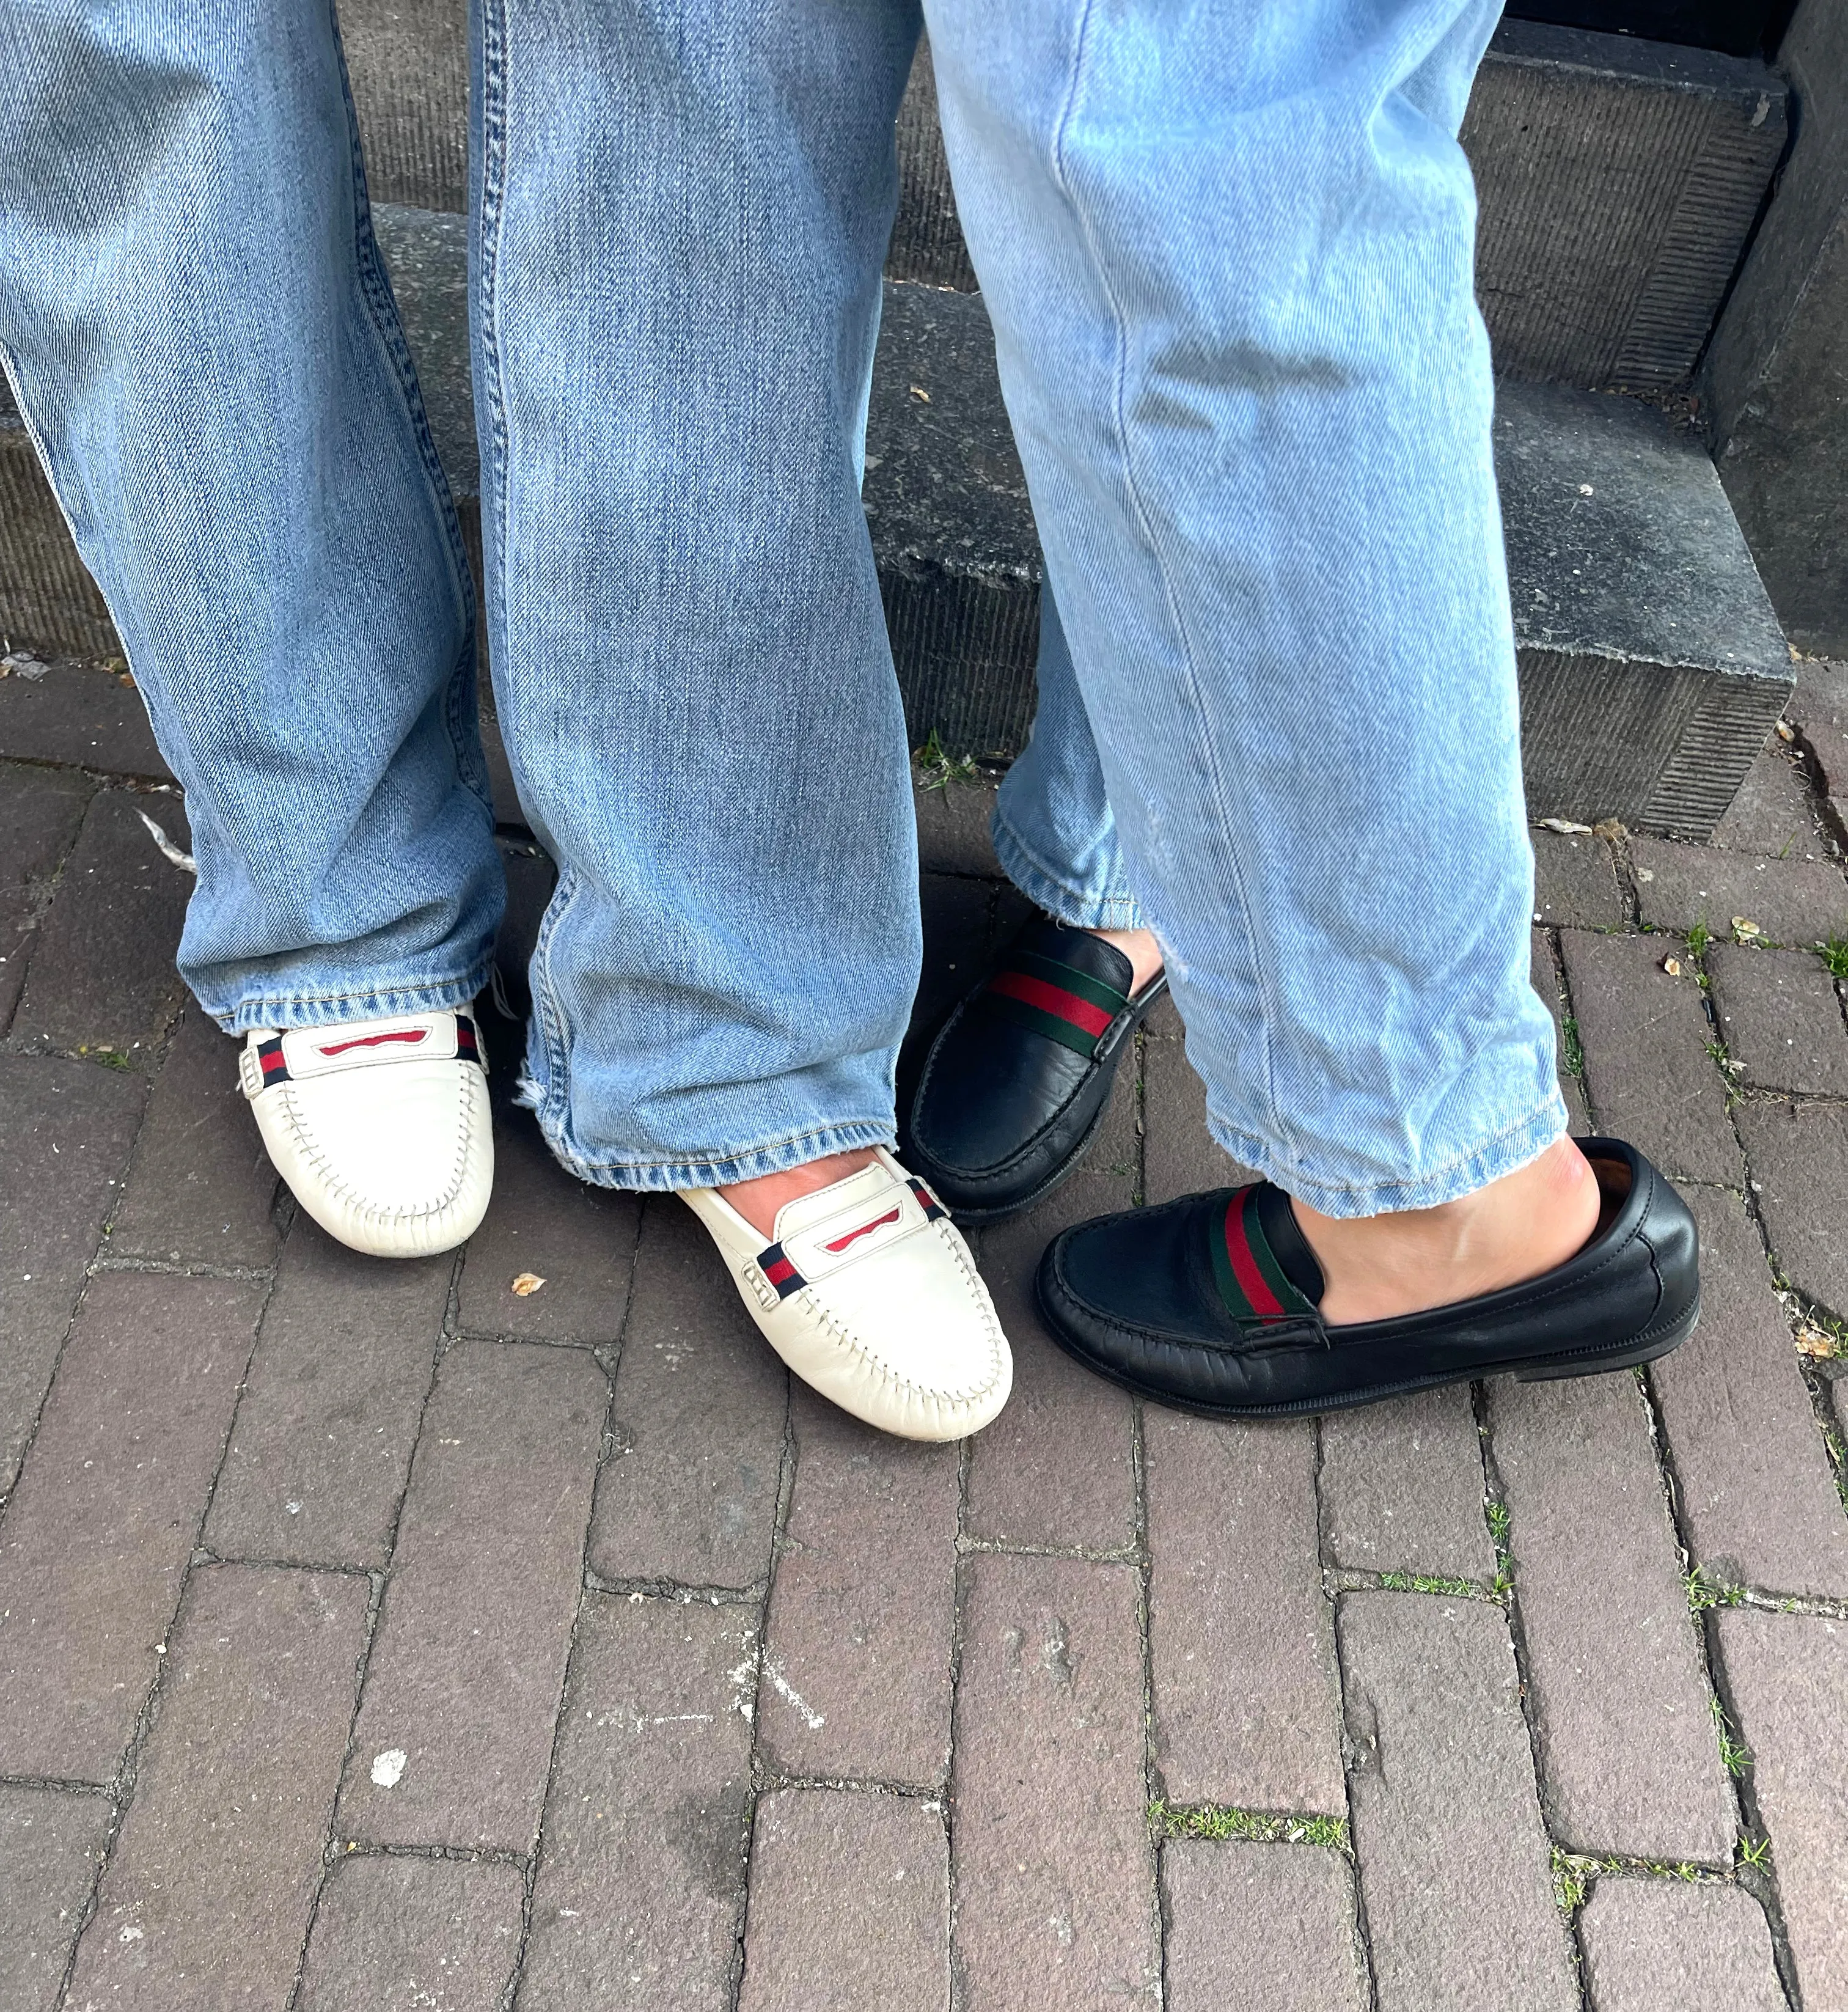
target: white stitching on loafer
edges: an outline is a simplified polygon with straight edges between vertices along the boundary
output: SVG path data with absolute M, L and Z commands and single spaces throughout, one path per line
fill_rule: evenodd
M 473 1014 L 445 1011 L 316 1028 L 252 1032 L 240 1058 L 240 1079 L 269 1156 L 301 1205 L 332 1236 L 367 1254 L 405 1258 L 432 1254 L 460 1244 L 481 1222 L 491 1192 L 494 1156 L 485 1065 Z
M 833 1185 L 784 1205 L 768 1240 L 712 1189 L 680 1191 L 719 1248 L 747 1311 L 787 1366 L 824 1396 L 865 1422 L 898 1436 L 923 1440 L 953 1440 L 980 1429 L 1001 1412 L 1011 1389 L 1011 1352 L 963 1238 L 925 1186 L 882 1147 L 874 1164 Z

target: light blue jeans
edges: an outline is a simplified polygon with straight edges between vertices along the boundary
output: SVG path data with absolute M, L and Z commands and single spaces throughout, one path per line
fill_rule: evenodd
M 997 845 L 1022 890 L 1067 922 L 1155 929 L 1222 1143 L 1298 1195 L 1340 1215 L 1436 1203 L 1515 1168 L 1563 1130 L 1550 1018 L 1527 982 L 1532 870 L 1521 793 L 1512 642 L 1491 460 L 1489 356 L 1472 294 L 1474 191 L 1455 134 L 1495 0 L 926 0 L 947 147 L 1047 559 L 1038 721 L 1001 797 Z M 650 1189 L 734 1181 L 893 1136 L 894 1067 L 919 965 L 916 872 L 904 736 L 857 484 L 883 253 L 896 196 L 892 123 L 920 23 L 911 0 L 476 0 L 472 283 L 489 639 L 498 709 L 523 802 L 562 869 L 533 961 L 530 1093 L 558 1156 L 587 1180 Z M 187 798 L 200 871 L 180 963 L 201 1002 L 228 1028 L 323 1024 L 468 1000 L 483 985 L 503 897 L 473 711 L 474 613 L 460 537 L 371 232 L 349 99 L 327 0 L 201 8 L 176 0 L 0 0 L 0 352 Z

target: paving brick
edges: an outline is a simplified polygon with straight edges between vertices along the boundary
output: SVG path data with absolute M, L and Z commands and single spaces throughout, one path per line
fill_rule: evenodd
M 1629 1140 L 1669 1175 L 1738 1185 L 1742 1179 L 1738 1150 L 1727 1117 L 1725 1088 L 1721 1072 L 1707 1051 L 1714 1036 L 1693 973 L 1676 979 L 1660 968 L 1665 947 L 1659 939 L 1571 932 L 1562 936 L 1566 970 L 1584 1052 L 1591 1104 L 1600 1129 Z
M 1532 933 L 1531 983 L 1547 1007 L 1554 1022 L 1557 1080 L 1568 1113 L 1568 1132 L 1574 1136 L 1588 1136 L 1593 1130 L 1582 1075 L 1570 1068 L 1570 1047 L 1564 1024 L 1566 1008 L 1547 932 L 1536 928 Z
M 1806 946 L 1834 933 L 1848 934 L 1848 883 L 1835 865 L 1793 858 L 1781 861 L 1637 837 L 1629 841 L 1642 919 L 1646 926 L 1685 931 L 1703 922 L 1718 936 L 1728 936 L 1736 915 L 1757 922 L 1768 940 Z
M 102 1883 L 96 1912 L 80 1939 L 68 2003 L 136 2012 L 284 2004 L 292 1988 L 315 1892 L 352 1703 L 369 1592 L 363 1578 L 223 1564 L 196 1570 L 172 1646 L 158 1714 L 142 1757 L 135 1793 Z
M 509 1864 L 367 1856 L 344 1857 L 333 1866 L 317 1909 L 295 2012 L 499 2012 L 520 1944 L 524 1881 L 519 1868 Z
M 383 1843 L 437 1843 L 527 1850 L 537 1827 L 561 1683 L 579 1598 L 581 1556 L 608 1387 L 594 1361 L 573 1350 L 461 1342 L 444 1357 L 424 1420 L 341 1800 L 343 1834 Z M 378 1756 L 403 1753 L 402 1774 L 387 1785 Z
M 293 1225 L 265 1317 L 206 1529 L 206 1544 L 221 1556 L 382 1568 L 386 1566 L 447 1303 L 454 1261 L 451 1254 L 422 1260 L 378 1260 L 346 1250 L 302 1214 Z
M 648 1200 L 637 1261 L 632 1304 L 615 1384 L 610 1457 L 599 1481 L 589 1562 L 603 1579 L 744 1589 L 766 1576 L 780 1487 L 789 1387 L 788 1375 L 750 1318 L 696 1218 L 676 1197 L 659 1196 Z
M 262 1300 L 258 1283 L 150 1274 L 106 1274 L 91 1281 L 0 1536 L 0 1773 L 105 1782 L 112 1778 L 152 1678 L 202 1518 Z
M 0 1786 L 0 2004 L 9 2012 L 52 2012 L 112 1817 L 112 1806 L 99 1797 L 30 1787 Z
M 1206 1129 L 1206 1089 L 1186 1057 L 1183 1025 L 1171 997 L 1162 1000 L 1146 1022 L 1143 1047 L 1144 1191 L 1147 1201 L 1154 1204 L 1204 1190 L 1247 1184 L 1258 1176 L 1225 1154 Z
M 10 1489 L 20 1457 L 38 1414 L 108 1208 L 114 1200 L 142 1113 L 146 1087 L 140 1078 L 91 1065 L 47 1057 L 0 1056 L 0 1140 L 4 1140 L 8 1173 L 0 1183 L 0 1497 Z
M 241 1040 L 223 1034 L 195 1004 L 184 1011 L 153 1086 L 124 1200 L 112 1225 L 110 1252 L 230 1267 L 266 1268 L 275 1262 L 279 1239 L 274 1211 L 280 1179 L 265 1150 L 237 1075 Z
M 1848 797 L 1848 667 L 1811 657 L 1796 666 L 1796 687 L 1785 708 L 1785 716 L 1800 727 L 1803 742 L 1824 794 L 1834 797 Z
M 1573 1851 L 1728 1864 L 1736 1825 L 1732 1790 L 1721 1760 L 1698 1639 L 1690 1621 L 1676 1543 L 1663 1497 L 1643 1401 L 1632 1377 L 1620 1374 L 1532 1385 L 1501 1379 L 1489 1385 L 1491 1443 L 1510 1509 L 1511 1547 L 1533 1717 L 1554 1836 Z
M 940 1785 L 949 1768 L 951 1638 L 959 1475 L 957 1448 L 904 1441 L 875 1432 L 797 1383 L 791 1389 L 796 1469 L 789 1521 L 769 1601 L 764 1668 L 757 1697 L 760 1750 L 772 1767 L 790 1775 Z
M 40 915 L 51 897 L 52 883 L 80 824 L 89 790 L 82 778 L 54 772 L 0 765 L 0 1033 L 4 1033 L 23 983 Z
M 751 1864 L 748 1925 L 740 2012 L 947 2012 L 951 2000 L 947 1846 L 940 1806 L 912 1798 L 827 1790 L 783 1789 L 764 1796 L 758 1804 Z
M 1229 1843 L 1177 1838 L 1161 1849 L 1161 1880 L 1165 1928 L 1165 2006 L 1168 2012 L 1225 2012 L 1225 2008 L 1263 2006 L 1267 2012 L 1365 2012 L 1368 1998 L 1357 1952 L 1353 1876 L 1346 1858 L 1332 1850 L 1288 1846 Z
M 1361 1593 L 1343 1597 L 1338 1623 L 1350 1753 L 1349 1792 L 1379 2012 L 1578 2012 L 1579 1994 L 1550 1879 L 1549 1843 L 1541 1823 L 1506 1618 L 1493 1604 L 1413 1594 Z
M 1001 879 L 1003 872 L 994 850 L 990 829 L 998 784 L 986 775 L 979 779 L 953 781 L 942 787 L 915 787 L 915 795 L 920 866 L 925 872 Z
M 463 1331 L 522 1339 L 613 1343 L 619 1340 L 627 1305 L 641 1211 L 640 1196 L 587 1186 L 564 1171 L 548 1150 L 530 1112 L 497 1110 L 495 1186 L 487 1215 L 469 1244 L 462 1283 L 460 1317 Z M 542 1288 L 523 1297 L 511 1290 L 516 1276 L 535 1273 L 546 1282 Z
M 59 659 L 44 680 L 33 682 L 12 676 L 0 681 L 0 757 L 58 763 L 116 775 L 169 782 L 173 779 L 155 744 L 145 707 L 137 690 L 118 676 L 84 664 Z
M 1786 1278 L 1807 1296 L 1848 1318 L 1848 1214 L 1843 1204 L 1848 1191 L 1848 1108 L 1825 1104 L 1751 1101 L 1738 1106 L 1735 1113 L 1749 1159 L 1755 1198 L 1763 1212 L 1770 1243 Z
M 1014 1354 L 1014 1384 L 1008 1407 L 970 1445 L 965 1525 L 971 1536 L 1023 1543 L 1120 1551 L 1133 1543 L 1136 1533 L 1132 1410 L 1129 1397 L 1068 1357 L 1047 1336 L 1033 1296 L 1033 1276 L 1047 1243 L 1065 1225 L 1129 1204 L 1126 1186 L 1080 1172 L 1035 1209 L 981 1233 L 977 1258 Z
M 727 2003 L 743 1910 L 751 1800 L 749 1708 L 755 1676 L 755 1606 L 587 1596 L 565 1701 L 519 2003 L 523 2012 L 706 2011 Z
M 923 942 L 920 979 L 901 1058 L 898 1080 L 898 1109 L 908 1114 L 927 1045 L 954 1005 L 983 976 L 997 938 L 995 887 L 986 880 L 926 872 L 919 882 Z
M 1714 1580 L 1791 1594 L 1848 1595 L 1848 1531 L 1785 1318 L 1771 1285 L 1757 1230 L 1735 1198 L 1712 1190 L 1693 1190 L 1687 1197 L 1700 1228 L 1703 1315 L 1693 1336 L 1650 1368 L 1677 1479 L 1679 1512 L 1695 1560 Z
M 1582 834 L 1561 834 L 1537 828 L 1530 830 L 1536 864 L 1535 920 L 1551 927 L 1564 925 L 1599 929 L 1621 929 L 1629 919 L 1609 846 L 1600 837 Z
M 1670 2006 L 1682 2012 L 1786 2012 L 1787 2002 L 1776 1975 L 1766 1917 L 1751 1895 L 1735 1885 L 1602 1877 L 1578 1919 L 1586 1977 L 1595 2012 L 1658 2012 Z
M 1221 1424 L 1150 1406 L 1144 1418 L 1151 1576 L 1150 1611 L 1155 1759 L 1165 1797 L 1179 1804 L 1218 1803 L 1261 1810 L 1341 1813 L 1344 1800 L 1331 1607 L 1322 1589 L 1318 1561 L 1314 1421 Z
M 1819 959 L 1807 953 L 1761 950 L 1724 944 L 1709 951 L 1707 964 L 1721 1034 L 1732 1057 L 1743 1065 L 1744 1080 L 1756 1086 L 1848 1095 L 1848 1032 L 1834 981 Z
M 1805 2005 L 1813 2007 L 1848 2004 L 1848 1911 L 1842 1903 L 1842 1867 L 1848 1855 L 1848 1747 L 1841 1731 L 1848 1709 L 1848 1623 L 1736 1608 L 1717 1614 L 1718 1637 L 1729 1697 L 1741 1736 L 1753 1755 L 1752 1784 L 1761 1819 L 1768 1833 L 1787 1935 Z
M 1814 800 L 1803 765 L 1775 737 L 1754 761 L 1734 800 L 1712 834 L 1711 844 L 1721 849 L 1786 859 L 1826 862 L 1831 857 L 1827 842 L 1819 830 Z
M 986 1552 L 970 1558 L 954 1768 L 952 1855 L 958 1908 L 954 1941 L 964 2003 L 990 2012 L 1041 2012 L 1049 2004 L 1078 2012 L 1160 2000 L 1160 1959 L 1151 1927 L 1154 1870 L 1146 1806 L 1142 1664 L 1136 1573 L 1125 1566 Z
M 155 818 L 176 844 L 186 849 L 191 840 L 179 797 L 103 790 L 92 798 L 41 933 L 12 1030 L 18 1039 L 46 1041 L 64 1050 L 106 1049 L 144 1062 L 180 1003 L 184 990 L 174 962 L 194 877 L 163 858 L 140 820 L 142 810 Z
M 1491 1581 L 1497 1568 L 1484 1509 L 1484 1479 L 1479 1432 L 1467 1386 L 1452 1386 L 1325 1415 L 1321 1422 L 1321 1497 L 1325 1540 L 1333 1563 L 1356 1569 L 1451 1575 Z

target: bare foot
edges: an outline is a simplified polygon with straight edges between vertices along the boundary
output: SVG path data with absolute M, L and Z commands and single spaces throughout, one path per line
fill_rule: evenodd
M 1114 947 L 1129 959 L 1133 968 L 1132 995 L 1139 994 L 1163 968 L 1163 954 L 1152 933 L 1147 929 L 1122 931 L 1099 929 L 1089 932 Z
M 1574 1141 L 1564 1137 L 1526 1166 L 1468 1195 L 1438 1207 L 1353 1218 L 1334 1218 L 1293 1197 L 1294 1215 L 1322 1267 L 1326 1284 L 1320 1308 L 1329 1325 L 1382 1319 L 1471 1298 L 1531 1279 L 1572 1257 L 1590 1237 L 1598 1222 L 1600 1197 L 1596 1178 Z
M 877 1152 L 869 1147 L 833 1154 L 777 1173 L 719 1188 L 715 1191 L 741 1216 L 768 1240 L 773 1236 L 776 1215 L 788 1202 L 839 1182 L 875 1163 Z

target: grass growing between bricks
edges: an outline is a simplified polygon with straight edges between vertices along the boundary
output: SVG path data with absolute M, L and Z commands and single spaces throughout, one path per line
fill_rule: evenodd
M 1817 954 L 1832 976 L 1839 980 L 1848 981 L 1848 940 L 1832 935 L 1818 947 Z
M 1669 1879 L 1690 1884 L 1726 1884 L 1725 1868 L 1691 1862 L 1672 1862 L 1618 1855 L 1589 1856 L 1569 1853 L 1555 1846 L 1551 1853 L 1551 1870 L 1555 1898 L 1561 1912 L 1569 1920 L 1583 1904 L 1594 1882 L 1601 1874 Z M 1750 1840 L 1741 1838 L 1738 1849 L 1743 1855 Z
M 1199 1838 L 1218 1840 L 1301 1844 L 1331 1849 L 1352 1856 L 1347 1820 L 1332 1816 L 1259 1811 L 1218 1805 L 1175 1805 L 1155 1799 L 1147 1807 L 1151 1825 L 1157 1838 Z

